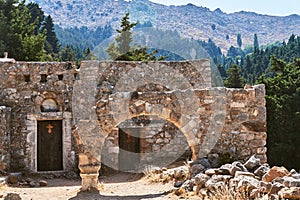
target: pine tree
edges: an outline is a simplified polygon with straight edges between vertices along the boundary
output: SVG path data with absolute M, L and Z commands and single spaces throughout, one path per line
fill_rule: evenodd
M 66 47 L 61 50 L 59 54 L 60 54 L 60 57 L 61 61 L 76 61 L 76 53 L 70 45 L 67 45 Z
M 253 44 L 254 48 L 259 49 L 259 45 L 257 35 L 255 32 L 254 37 L 254 43 Z
M 148 47 L 139 45 L 137 44 L 131 46 L 131 42 L 133 41 L 132 34 L 132 28 L 136 26 L 138 24 L 136 23 L 131 23 L 129 20 L 129 13 L 126 13 L 124 17 L 122 18 L 121 23 L 121 29 L 116 30 L 119 34 L 115 39 L 115 41 L 110 44 L 106 50 L 106 51 L 112 60 L 116 60 L 137 61 L 142 61 L 159 60 L 163 60 L 167 57 L 160 56 L 159 58 L 156 58 L 155 54 L 159 51 L 156 50 L 152 51 L 153 52 L 148 53 Z
M 57 54 L 59 52 L 60 48 L 59 42 L 56 36 L 56 34 L 54 30 L 54 24 L 52 19 L 50 15 L 48 15 L 45 19 L 42 30 L 45 31 L 46 31 L 46 36 L 45 49 L 48 54 Z
M 241 48 L 242 44 L 242 40 L 241 35 L 239 32 L 237 35 L 237 43 L 240 48 Z
M 300 59 L 295 59 L 292 63 L 287 63 L 273 56 L 271 59 L 271 69 L 275 74 L 274 76 L 269 78 L 263 77 L 260 78 L 260 82 L 264 83 L 266 87 L 267 122 L 268 138 L 267 137 L 268 150 L 267 154 L 269 163 L 272 165 L 284 165 L 289 168 L 293 168 L 300 169 L 300 163 L 294 161 L 300 159 L 300 133 L 300 79 Z
M 44 14 L 44 13 L 37 3 L 30 3 L 26 5 L 30 13 L 31 17 L 29 21 L 29 24 L 34 23 L 36 23 L 35 34 L 36 35 L 41 32 L 42 25 L 45 17 Z
M 233 64 L 227 71 L 227 76 L 228 78 L 224 81 L 224 85 L 227 87 L 232 88 L 242 88 L 244 85 L 244 80 L 241 75 L 240 72 L 240 68 L 235 64 Z

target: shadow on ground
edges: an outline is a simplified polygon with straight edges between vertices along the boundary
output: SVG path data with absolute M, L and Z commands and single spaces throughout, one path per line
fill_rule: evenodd
M 69 199 L 70 200 L 84 200 L 88 199 L 99 200 L 135 200 L 148 199 L 162 197 L 165 195 L 169 194 L 171 192 L 165 192 L 156 194 L 138 195 L 116 196 L 118 195 L 101 195 L 99 191 L 83 192 L 82 191 L 76 194 L 78 195 Z

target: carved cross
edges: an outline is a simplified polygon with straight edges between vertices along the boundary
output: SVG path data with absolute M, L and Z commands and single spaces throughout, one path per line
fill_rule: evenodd
M 48 134 L 51 134 L 52 133 L 52 129 L 55 128 L 50 124 L 49 123 L 46 127 L 48 130 Z

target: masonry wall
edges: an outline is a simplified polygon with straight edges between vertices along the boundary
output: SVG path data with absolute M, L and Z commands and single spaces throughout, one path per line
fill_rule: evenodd
M 10 141 L 10 120 L 11 110 L 9 107 L 1 106 L 0 107 L 0 174 L 3 173 L 5 173 L 8 168 L 10 164 L 10 151 L 9 147 Z
M 186 150 L 190 151 L 189 157 L 196 159 L 203 156 L 220 157 L 227 153 L 235 160 L 245 160 L 255 153 L 266 162 L 266 126 L 265 91 L 263 84 L 243 89 L 233 89 L 221 87 L 216 88 L 211 86 L 211 79 L 210 64 L 208 60 L 181 62 L 110 62 L 88 61 L 82 63 L 80 72 L 76 71 L 72 63 L 44 63 L 32 62 L 0 63 L 0 153 L 0 165 L 11 171 L 36 170 L 36 128 L 38 120 L 57 119 L 63 119 L 64 149 L 64 169 L 69 170 L 77 166 L 75 159 L 76 149 L 81 143 L 75 144 L 72 134 L 72 127 L 76 128 L 79 136 L 86 136 L 86 148 L 82 152 L 90 155 L 90 150 L 97 149 L 95 157 L 102 155 L 103 162 L 117 167 L 119 154 L 118 131 L 123 127 L 140 129 L 143 136 L 141 140 L 141 163 L 148 164 L 157 159 L 157 155 L 163 158 L 175 156 L 180 157 Z M 147 125 L 130 124 L 129 120 L 140 117 L 150 117 L 158 122 Z M 159 121 L 164 122 L 162 128 Z M 95 114 L 95 119 L 90 116 Z M 170 71 L 176 75 L 170 75 Z M 75 118 L 75 124 L 71 121 Z
M 103 159 L 112 166 L 118 166 L 118 156 L 120 149 L 118 149 L 118 126 L 129 119 L 141 116 L 156 116 L 171 123 L 180 130 L 192 152 L 193 159 L 208 156 L 214 158 L 220 158 L 229 155 L 230 159 L 245 160 L 254 154 L 261 158 L 266 163 L 266 126 L 265 91 L 264 85 L 259 85 L 242 89 L 233 89 L 221 87 L 211 87 L 210 80 L 210 68 L 206 60 L 192 62 L 163 62 L 159 63 L 123 62 L 113 62 L 109 63 L 103 62 L 83 63 L 81 70 L 83 71 L 82 81 L 84 89 L 90 87 L 87 80 L 95 80 L 97 87 L 95 92 L 96 100 L 88 100 L 97 103 L 96 110 L 98 121 L 102 131 L 101 141 L 107 137 L 102 155 Z M 147 144 L 152 152 L 156 150 L 160 151 L 161 147 L 170 146 L 169 155 L 177 152 L 177 146 L 171 144 L 172 140 L 166 140 L 162 137 L 156 137 Z M 143 132 L 152 131 L 151 127 L 145 127 Z M 173 130 L 167 130 L 173 134 L 179 134 Z M 157 160 L 156 155 L 152 154 L 153 160 Z M 94 132 L 90 137 L 98 137 Z M 98 71 L 98 74 L 92 74 L 91 71 Z M 186 80 L 188 82 L 187 86 L 183 84 Z M 162 154 L 161 159 L 168 155 Z M 141 151 L 141 157 L 146 154 Z M 128 128 L 135 127 L 128 124 Z M 148 154 L 147 159 L 151 160 Z M 182 148 L 186 147 L 183 143 Z M 175 72 L 176 76 L 171 73 Z
M 0 141 L 6 141 L 5 146 L 9 150 L 9 154 L 11 162 L 7 164 L 7 168 L 11 171 L 21 171 L 26 170 L 33 171 L 34 170 L 36 137 L 36 121 L 42 119 L 65 119 L 66 113 L 72 113 L 72 108 L 71 104 L 72 100 L 72 93 L 73 83 L 75 79 L 76 73 L 75 69 L 72 63 L 55 63 L 26 62 L 6 63 L 0 62 L 0 104 L 10 108 L 10 122 L 6 122 L 10 130 L 4 129 L 5 134 L 1 129 L 1 136 L 10 134 L 10 141 L 2 140 Z M 42 111 L 43 107 L 50 107 L 43 102 L 47 99 L 50 100 L 56 105 L 55 111 Z M 68 126 L 70 136 L 71 138 L 71 122 Z M 2 118 L 1 126 L 5 123 Z M 1 111 L 2 116 L 5 114 Z M 2 146 L 0 144 L 0 152 Z M 71 144 L 70 138 L 68 138 Z

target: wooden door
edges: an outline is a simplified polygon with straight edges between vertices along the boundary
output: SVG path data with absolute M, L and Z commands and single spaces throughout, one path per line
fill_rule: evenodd
M 139 129 L 137 128 L 129 128 L 123 129 L 125 128 L 120 128 L 119 131 L 119 149 L 120 147 L 119 156 L 119 170 L 124 171 L 131 171 L 135 169 L 139 166 L 140 160 L 140 142 Z
M 44 121 L 38 121 L 37 147 L 37 170 L 40 171 L 52 171 L 63 170 L 62 141 L 62 121 L 60 120 L 48 120 Z

